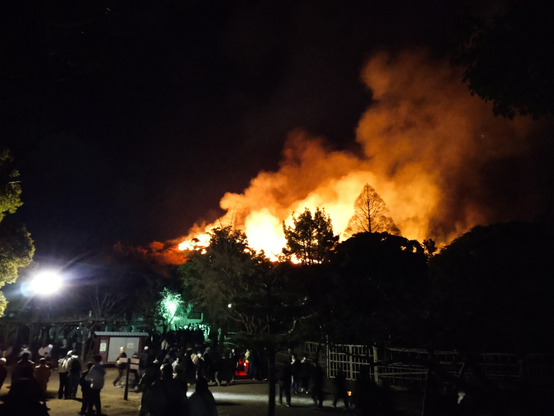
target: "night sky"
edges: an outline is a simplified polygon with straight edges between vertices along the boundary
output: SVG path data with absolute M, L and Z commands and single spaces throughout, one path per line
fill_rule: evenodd
M 379 51 L 395 52 L 423 47 L 438 59 L 448 59 L 458 23 L 472 5 L 466 1 L 364 1 L 360 0 L 188 1 L 101 1 L 87 10 L 74 1 L 53 1 L 48 11 L 38 0 L 34 8 L 16 1 L 2 17 L 3 52 L 10 77 L 3 76 L 0 139 L 17 155 L 36 138 L 37 127 L 44 137 L 38 147 L 19 164 L 24 205 L 15 215 L 28 226 L 36 245 L 38 262 L 48 257 L 68 259 L 120 242 L 125 245 L 140 245 L 179 238 L 198 220 L 212 221 L 222 214 L 218 203 L 225 192 L 241 192 L 260 171 L 277 169 L 287 134 L 296 127 L 327 139 L 332 149 L 360 152 L 353 137 L 362 113 L 372 105 L 372 92 L 359 80 L 364 63 Z M 536 171 L 547 168 L 547 161 L 533 167 Z M 508 180 L 517 182 L 517 171 Z M 534 158 L 546 159 L 544 152 Z

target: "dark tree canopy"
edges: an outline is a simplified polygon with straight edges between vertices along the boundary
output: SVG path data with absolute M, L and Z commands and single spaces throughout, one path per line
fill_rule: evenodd
M 303 264 L 316 264 L 328 261 L 332 251 L 338 241 L 338 236 L 334 235 L 331 220 L 329 216 L 325 214 L 325 210 L 317 208 L 313 215 L 307 207 L 304 212 L 295 217 L 293 213 L 293 219 L 294 227 L 286 226 L 283 221 L 283 228 L 286 240 L 286 247 L 283 252 L 287 258 L 294 257 Z
M 430 271 L 432 295 L 431 315 L 435 338 L 442 347 L 481 351 L 486 350 L 518 352 L 546 351 L 554 346 L 554 338 L 549 330 L 554 324 L 554 311 L 552 299 L 554 295 L 554 277 L 552 273 L 551 258 L 554 247 L 553 235 L 543 225 L 514 222 L 477 227 L 457 239 L 430 260 Z
M 516 1 L 506 10 L 502 10 L 493 17 L 477 18 L 472 17 L 466 22 L 467 26 L 459 44 L 454 62 L 464 68 L 463 81 L 467 83 L 472 95 L 476 94 L 486 101 L 492 101 L 494 114 L 512 119 L 518 112 L 522 115 L 529 114 L 536 118 L 554 114 L 554 69 L 552 65 L 554 61 L 554 28 L 551 21 L 551 3 L 543 1 Z
M 263 253 L 257 253 L 249 247 L 245 233 L 230 226 L 211 230 L 209 246 L 194 253 L 190 259 L 187 280 L 191 282 L 193 298 L 201 309 L 208 311 L 212 320 L 237 332 L 237 341 L 246 347 L 264 350 L 269 358 L 269 400 L 268 415 L 274 414 L 275 406 L 275 354 L 278 350 L 296 345 L 298 341 L 295 337 L 304 319 L 304 305 L 294 288 L 290 270 L 295 268 L 288 263 L 278 264 L 270 263 Z
M 330 338 L 338 342 L 349 342 L 370 344 L 377 343 L 392 345 L 405 343 L 414 345 L 417 341 L 417 328 L 416 323 L 423 313 L 423 305 L 426 294 L 427 265 L 424 250 L 418 242 L 385 233 L 359 233 L 338 245 L 331 262 L 331 270 L 326 274 L 321 273 L 314 288 L 320 299 L 322 312 L 326 317 L 319 320 L 326 323 Z M 324 294 L 319 288 L 324 288 Z
M 350 236 L 357 233 L 370 232 L 386 232 L 395 235 L 400 235 L 400 231 L 394 222 L 393 219 L 387 216 L 389 211 L 385 203 L 373 187 L 366 183 L 364 187 L 354 203 L 355 213 L 350 219 L 347 227 L 345 231 L 345 235 Z

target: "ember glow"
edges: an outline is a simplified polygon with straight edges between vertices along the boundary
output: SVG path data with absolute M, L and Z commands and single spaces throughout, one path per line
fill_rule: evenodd
M 276 172 L 260 172 L 242 193 L 226 193 L 219 204 L 227 213 L 212 224 L 196 225 L 188 236 L 184 237 L 179 246 L 180 250 L 190 249 L 192 238 L 198 238 L 207 245 L 206 233 L 215 226 L 232 224 L 246 233 L 250 245 L 275 259 L 285 244 L 282 222 L 291 223 L 291 213 L 301 213 L 306 207 L 313 211 L 318 207 L 323 208 L 331 217 L 335 234 L 342 234 L 354 212 L 354 202 L 367 182 L 377 191 L 389 208 L 391 216 L 405 237 L 420 240 L 432 238 L 442 246 L 475 225 L 510 219 L 488 209 L 486 199 L 487 183 L 480 173 L 486 165 L 525 152 L 527 136 L 531 130 L 532 122 L 526 118 L 513 121 L 493 117 L 489 105 L 468 93 L 457 70 L 442 62 L 435 62 L 422 53 L 403 53 L 395 57 L 383 54 L 370 60 L 363 71 L 362 80 L 373 93 L 374 102 L 363 115 L 356 130 L 356 139 L 362 150 L 362 155 L 332 150 L 323 138 L 314 137 L 302 130 L 291 131 L 286 142 L 280 167 Z

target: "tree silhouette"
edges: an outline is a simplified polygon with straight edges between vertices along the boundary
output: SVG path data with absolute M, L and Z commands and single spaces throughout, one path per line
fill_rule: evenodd
M 279 351 L 297 345 L 299 329 L 302 321 L 308 318 L 303 302 L 304 296 L 299 296 L 295 290 L 297 282 L 292 278 L 295 266 L 288 263 L 271 263 L 262 252 L 258 253 L 249 247 L 246 235 L 241 231 L 228 226 L 221 228 L 214 228 L 210 233 L 210 243 L 208 247 L 199 249 L 191 254 L 186 278 L 192 286 L 192 294 L 200 309 L 209 313 L 209 317 L 213 322 L 236 332 L 235 340 L 238 344 L 265 351 L 268 358 L 269 396 L 268 416 L 275 415 L 275 354 Z
M 468 17 L 460 34 L 453 62 L 464 69 L 463 80 L 467 85 L 472 95 L 476 94 L 483 100 L 492 102 L 494 114 L 513 119 L 517 113 L 524 115 L 529 114 L 536 118 L 551 116 L 554 112 L 554 85 L 552 73 L 552 62 L 554 58 L 554 52 L 551 46 L 554 39 L 549 2 L 537 0 L 506 2 L 508 7 L 500 7 L 499 12 L 492 16 L 476 17 Z
M 362 191 L 356 200 L 354 205 L 355 209 L 355 213 L 350 219 L 347 227 L 344 232 L 346 236 L 351 236 L 358 233 L 369 232 L 369 233 L 382 232 L 386 232 L 393 235 L 400 235 L 400 231 L 392 219 L 386 215 L 389 211 L 385 203 L 372 186 L 365 184 Z
M 324 211 L 317 208 L 313 216 L 310 210 L 307 207 L 304 212 L 295 217 L 293 212 L 293 219 L 294 227 L 287 227 L 283 221 L 283 228 L 287 244 L 286 248 L 283 249 L 283 253 L 288 259 L 293 257 L 303 264 L 318 264 L 328 260 L 331 252 L 338 241 L 338 237 L 333 234 L 331 219 Z

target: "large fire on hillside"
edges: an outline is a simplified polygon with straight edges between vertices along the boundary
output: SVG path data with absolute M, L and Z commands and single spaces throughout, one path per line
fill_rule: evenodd
M 496 207 L 489 201 L 502 199 L 493 186 L 510 159 L 530 151 L 529 137 L 536 123 L 524 118 L 511 121 L 493 116 L 489 105 L 468 93 L 457 69 L 444 62 L 437 62 L 419 51 L 394 56 L 382 54 L 370 60 L 362 72 L 363 83 L 372 91 L 374 102 L 361 117 L 355 134 L 361 151 L 357 153 L 332 150 L 323 138 L 314 137 L 300 129 L 289 133 L 279 170 L 272 172 L 261 172 L 241 194 L 226 193 L 219 204 L 227 213 L 212 224 L 196 224 L 187 236 L 179 240 L 179 250 L 190 249 L 194 237 L 202 244 L 207 244 L 207 231 L 217 226 L 232 225 L 244 231 L 252 248 L 264 250 L 270 257 L 280 253 L 285 244 L 282 222 L 291 222 L 291 214 L 322 207 L 330 217 L 336 234 L 343 233 L 354 210 L 354 202 L 365 184 L 369 183 L 383 199 L 403 236 L 421 241 L 430 237 L 442 246 L 476 225 L 513 219 L 521 215 L 513 210 L 503 210 L 501 204 Z

